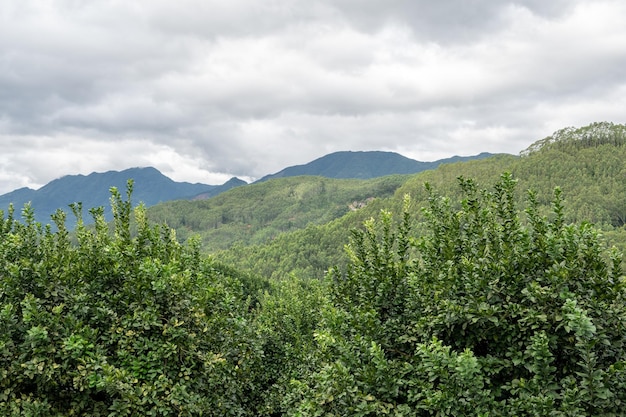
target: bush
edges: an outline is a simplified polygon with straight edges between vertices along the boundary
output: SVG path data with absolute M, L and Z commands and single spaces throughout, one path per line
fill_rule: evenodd
M 423 211 L 424 221 L 416 226 L 411 218 L 410 200 L 406 198 L 403 219 L 395 225 L 390 213 L 384 211 L 379 219 L 366 222 L 363 230 L 355 231 L 349 250 L 351 265 L 344 274 L 334 269 L 328 276 L 332 282 L 334 306 L 325 312 L 324 325 L 316 334 L 322 364 L 316 372 L 294 384 L 292 395 L 295 412 L 301 415 L 388 415 L 407 416 L 446 415 L 621 415 L 626 399 L 625 345 L 626 331 L 625 283 L 618 252 L 604 250 L 596 230 L 589 225 L 564 225 L 561 193 L 557 188 L 550 217 L 540 216 L 534 194 L 529 192 L 525 218 L 521 220 L 514 204 L 515 180 L 505 173 L 492 191 L 480 190 L 473 181 L 459 178 L 464 197 L 456 207 L 448 199 L 436 196 L 428 185 L 429 203 Z
M 133 210 L 138 232 L 131 238 L 130 220 L 133 215 L 130 200 L 133 184 L 129 181 L 128 198 L 125 202 L 117 190 L 112 189 L 112 205 L 115 218 L 112 233 L 105 222 L 102 209 L 92 210 L 95 228 L 83 226 L 80 204 L 72 207 L 79 221 L 75 233 L 76 245 L 71 243 L 62 211 L 54 215 L 57 232 L 36 223 L 31 209 L 27 206 L 23 212 L 24 223 L 15 220 L 11 210 L 0 226 L 0 414 L 8 416 L 53 416 L 86 415 L 96 416 L 165 415 L 191 416 L 196 415 L 250 415 L 253 407 L 247 403 L 256 359 L 260 354 L 247 321 L 249 307 L 241 283 L 199 256 L 197 242 L 181 246 L 169 228 L 147 225 L 143 206 Z

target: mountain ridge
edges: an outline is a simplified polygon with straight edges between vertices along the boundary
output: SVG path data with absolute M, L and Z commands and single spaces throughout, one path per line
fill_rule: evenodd
M 494 155 L 490 153 L 484 152 L 477 155 L 464 157 L 460 156 L 455 156 L 430 162 L 426 162 L 414 160 L 395 152 L 381 151 L 339 151 L 325 155 L 305 164 L 289 166 L 273 174 L 267 175 L 254 182 L 262 182 L 276 178 L 305 175 L 316 175 L 330 178 L 345 179 L 349 178 L 358 179 L 368 179 L 397 174 L 413 174 L 435 168 L 444 163 L 458 162 L 476 159 L 481 159 Z
M 75 202 L 81 202 L 85 210 L 95 207 L 105 206 L 105 218 L 112 219 L 109 207 L 110 187 L 125 189 L 128 178 L 134 180 L 134 200 L 143 203 L 148 207 L 164 202 L 175 200 L 202 200 L 210 198 L 237 186 L 248 185 L 245 181 L 235 177 L 220 185 L 212 185 L 197 183 L 177 182 L 164 175 L 154 167 L 135 167 L 119 171 L 93 172 L 89 174 L 69 174 L 53 180 L 36 190 L 26 187 L 20 188 L 0 196 L 0 210 L 7 210 L 11 202 L 16 209 L 20 209 L 29 201 L 35 212 L 35 220 L 43 224 L 50 222 L 50 215 L 60 208 L 68 213 L 68 205 Z M 485 153 L 467 157 L 455 156 L 431 162 L 416 161 L 394 152 L 380 151 L 339 151 L 318 158 L 306 164 L 289 166 L 276 173 L 267 175 L 256 182 L 264 182 L 272 179 L 304 175 L 338 179 L 369 179 L 401 174 L 412 174 L 435 168 L 444 163 L 486 158 L 493 154 Z M 72 227 L 74 219 L 69 215 L 68 226 Z M 90 221 L 87 215 L 85 221 Z
M 125 189 L 128 180 L 133 178 L 134 184 L 133 199 L 137 202 L 143 202 L 147 207 L 166 201 L 178 199 L 190 199 L 200 195 L 210 196 L 216 195 L 233 187 L 245 184 L 245 181 L 234 178 L 221 185 L 212 185 L 197 183 L 177 182 L 169 178 L 153 167 L 135 167 L 119 171 L 93 172 L 87 175 L 80 174 L 63 176 L 53 180 L 36 190 L 26 187 L 18 189 L 0 196 L 0 210 L 7 210 L 11 203 L 19 211 L 25 204 L 30 203 L 35 212 L 35 220 L 42 223 L 49 223 L 51 214 L 60 208 L 68 213 L 68 205 L 77 202 L 81 202 L 85 210 L 95 207 L 105 206 L 105 217 L 110 220 L 111 212 L 109 207 L 110 187 Z M 73 220 L 70 215 L 68 219 L 68 226 L 73 226 Z M 89 222 L 90 218 L 86 215 L 84 221 Z

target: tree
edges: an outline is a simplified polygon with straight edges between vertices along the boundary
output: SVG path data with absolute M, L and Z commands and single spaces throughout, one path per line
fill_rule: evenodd
M 251 384 L 260 355 L 249 319 L 249 306 L 242 283 L 228 274 L 228 270 L 200 258 L 198 242 L 180 245 L 169 227 L 147 225 L 144 207 L 131 208 L 132 181 L 128 183 L 127 200 L 114 188 L 111 200 L 114 216 L 113 229 L 110 233 L 101 208 L 92 210 L 95 228 L 84 227 L 80 204 L 72 206 L 77 218 L 76 245 L 71 244 L 62 210 L 55 213 L 56 232 L 35 222 L 32 210 L 26 206 L 23 212 L 24 223 L 14 220 L 12 210 L 0 225 L 0 414 L 8 416 L 51 416 L 84 415 L 98 416 L 163 415 L 193 416 L 206 415 L 253 415 L 254 404 L 249 403 Z M 137 225 L 137 234 L 131 234 L 130 221 L 134 214 Z
M 540 216 L 535 195 L 530 191 L 524 219 L 515 205 L 515 179 L 504 173 L 492 191 L 479 189 L 473 180 L 459 178 L 464 197 L 456 206 L 427 187 L 429 204 L 423 211 L 423 222 L 416 225 L 411 219 L 410 201 L 406 200 L 403 218 L 396 226 L 390 214 L 384 211 L 378 221 L 369 220 L 363 229 L 355 232 L 349 250 L 351 264 L 344 274 L 334 269 L 329 275 L 333 288 L 334 307 L 328 308 L 316 338 L 322 360 L 318 370 L 294 385 L 293 404 L 299 415 L 516 415 L 620 415 L 626 396 L 625 348 L 626 332 L 625 284 L 619 252 L 603 250 L 597 231 L 588 224 L 566 225 L 560 190 L 555 191 L 551 216 Z

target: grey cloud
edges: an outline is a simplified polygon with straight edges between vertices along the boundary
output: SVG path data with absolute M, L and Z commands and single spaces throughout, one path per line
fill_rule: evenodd
M 0 186 L 41 184 L 63 174 L 155 164 L 172 173 L 182 175 L 220 179 L 230 175 L 257 177 L 339 150 L 394 149 L 421 160 L 486 151 L 515 153 L 559 128 L 599 120 L 620 121 L 624 113 L 626 34 L 622 22 L 626 7 L 619 1 L 593 1 L 393 0 L 251 1 L 157 0 L 128 2 L 7 0 L 0 3 L 0 138 L 6 151 L 0 159 Z M 46 153 L 55 155 L 54 162 L 40 156 Z
M 375 0 L 341 0 L 331 3 L 337 5 L 346 19 L 367 31 L 375 30 L 389 23 L 401 24 L 410 27 L 418 39 L 440 43 L 463 43 L 490 36 L 508 22 L 502 14 L 508 7 L 525 7 L 533 13 L 546 18 L 556 18 L 568 12 L 574 3 L 566 0 L 545 1 L 539 0 L 505 1 L 481 0 L 451 0 L 441 1 L 419 0 L 394 0 L 383 2 Z

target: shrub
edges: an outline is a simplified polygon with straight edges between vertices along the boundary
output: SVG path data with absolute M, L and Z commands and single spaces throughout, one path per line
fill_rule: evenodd
M 411 218 L 410 200 L 406 198 L 403 219 L 396 225 L 390 213 L 383 211 L 379 220 L 368 220 L 362 230 L 355 231 L 348 250 L 352 263 L 345 273 L 331 270 L 334 306 L 325 312 L 325 326 L 318 331 L 317 340 L 323 362 L 317 371 L 293 386 L 293 404 L 298 415 L 390 415 L 415 416 L 438 415 L 620 415 L 626 399 L 625 349 L 626 327 L 625 283 L 618 252 L 603 249 L 597 230 L 588 224 L 565 225 L 561 193 L 556 189 L 551 216 L 540 216 L 534 193 L 529 193 L 523 220 L 514 204 L 515 180 L 505 173 L 491 191 L 479 189 L 472 179 L 458 179 L 465 197 L 455 206 L 428 187 L 428 206 L 423 209 L 423 222 L 416 226 Z

